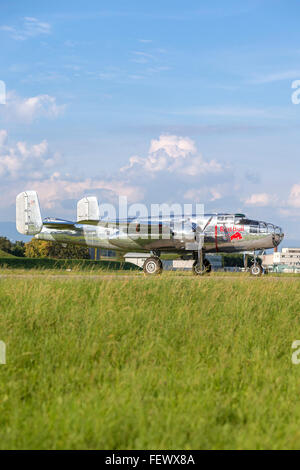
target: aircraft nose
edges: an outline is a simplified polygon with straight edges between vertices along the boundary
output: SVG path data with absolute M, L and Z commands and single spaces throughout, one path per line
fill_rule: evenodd
M 276 226 L 275 233 L 273 236 L 273 243 L 276 248 L 282 241 L 284 237 L 284 234 L 281 228 Z

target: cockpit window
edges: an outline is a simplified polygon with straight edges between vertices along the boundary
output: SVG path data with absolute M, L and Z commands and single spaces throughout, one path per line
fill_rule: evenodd
M 219 223 L 220 222 L 225 222 L 229 221 L 233 222 L 234 220 L 234 216 L 232 215 L 220 215 L 220 217 L 219 215 L 217 219 Z
M 244 218 L 243 220 L 242 218 L 240 222 L 245 225 L 256 226 L 256 228 L 259 224 L 256 220 L 252 220 Z
M 267 226 L 264 222 L 260 222 L 259 225 L 259 229 L 260 233 L 267 233 Z
M 250 226 L 250 233 L 260 233 L 273 234 L 275 233 L 281 236 L 282 232 L 281 228 L 270 223 L 266 223 L 261 221 L 252 220 L 244 218 L 240 220 L 240 223 L 246 226 Z

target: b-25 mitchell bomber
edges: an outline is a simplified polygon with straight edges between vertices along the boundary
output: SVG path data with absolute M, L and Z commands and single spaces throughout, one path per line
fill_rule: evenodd
M 194 258 L 193 271 L 195 275 L 202 275 L 211 271 L 211 265 L 205 257 L 206 253 L 224 253 L 253 252 L 254 260 L 250 269 L 251 275 L 258 276 L 262 275 L 262 269 L 257 260 L 256 253 L 260 251 L 276 247 L 280 244 L 284 236 L 281 228 L 270 223 L 249 219 L 243 214 L 228 214 L 224 213 L 181 216 L 174 215 L 151 217 L 136 217 L 121 219 L 114 219 L 100 218 L 99 204 L 96 197 L 85 197 L 77 203 L 77 218 L 76 222 L 53 218 L 46 218 L 42 220 L 37 193 L 33 191 L 27 191 L 19 194 L 16 199 L 16 223 L 17 229 L 21 234 L 34 236 L 38 239 L 65 244 L 74 244 L 96 248 L 109 249 L 125 253 L 129 251 L 137 251 L 141 253 L 150 253 L 144 264 L 143 269 L 146 274 L 152 275 L 162 273 L 161 253 L 175 253 L 183 256 L 190 255 Z

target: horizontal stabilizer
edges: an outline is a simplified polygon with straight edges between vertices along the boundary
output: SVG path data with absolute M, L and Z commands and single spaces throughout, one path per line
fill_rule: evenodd
M 100 215 L 98 201 L 96 197 L 92 196 L 93 197 L 85 197 L 78 201 L 77 206 L 77 223 L 83 223 L 87 224 L 96 225 L 99 223 Z
M 46 228 L 64 230 L 62 229 L 66 229 L 75 230 L 76 229 L 75 224 L 75 223 L 68 221 L 60 219 L 46 218 L 45 220 L 44 218 L 43 224 Z
M 16 227 L 19 233 L 26 235 L 34 235 L 38 234 L 41 230 L 43 226 L 37 193 L 34 191 L 26 191 L 19 194 L 16 199 Z

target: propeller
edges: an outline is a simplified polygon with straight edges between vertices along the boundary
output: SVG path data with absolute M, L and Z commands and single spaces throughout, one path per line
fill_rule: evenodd
M 197 225 L 195 229 L 196 237 L 196 241 L 198 244 L 198 265 L 200 265 L 202 269 L 203 263 L 203 252 L 202 250 L 204 245 L 205 231 L 208 226 L 213 218 L 213 216 L 211 216 L 207 221 L 203 227 L 202 227 L 199 225 Z

